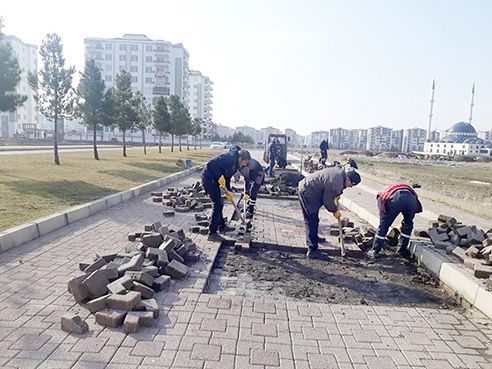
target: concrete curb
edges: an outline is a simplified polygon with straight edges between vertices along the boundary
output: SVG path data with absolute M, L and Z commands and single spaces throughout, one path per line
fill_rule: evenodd
M 121 192 L 116 193 L 94 201 L 72 207 L 67 209 L 16 227 L 8 229 L 0 233 L 0 253 L 22 245 L 63 227 L 89 217 L 109 208 L 159 188 L 172 182 L 190 175 L 202 169 L 204 165 L 199 165 L 141 185 Z
M 473 276 L 470 271 L 462 264 L 455 263 L 452 259 L 441 254 L 433 250 L 430 244 L 422 241 L 412 240 L 409 247 L 410 251 L 416 259 L 419 265 L 423 267 L 436 278 L 442 282 L 445 286 L 487 316 L 492 319 L 492 291 L 488 291 L 481 280 Z M 351 211 L 355 213 L 362 219 L 376 229 L 379 225 L 379 216 L 374 215 L 351 200 L 341 195 L 340 204 Z M 310 174 L 302 170 L 301 173 L 306 176 Z

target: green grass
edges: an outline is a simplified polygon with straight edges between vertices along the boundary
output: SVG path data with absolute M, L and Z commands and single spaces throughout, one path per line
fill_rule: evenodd
M 181 170 L 176 165 L 177 159 L 192 159 L 194 164 L 203 163 L 218 152 L 208 149 L 187 151 L 185 146 L 184 151 L 171 153 L 169 148 L 165 147 L 160 155 L 156 147 L 147 148 L 148 155 L 144 155 L 141 148 L 128 150 L 128 157 L 124 158 L 120 150 L 99 151 L 100 161 L 93 160 L 92 151 L 82 152 L 60 152 L 61 166 L 54 165 L 52 154 L 39 154 L 0 156 L 0 231 L 72 206 L 91 201 L 168 175 Z

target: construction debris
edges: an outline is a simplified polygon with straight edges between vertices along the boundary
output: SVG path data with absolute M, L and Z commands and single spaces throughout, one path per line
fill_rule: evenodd
M 458 222 L 455 218 L 444 215 L 439 215 L 437 222 L 432 222 L 430 227 L 427 232 L 417 231 L 413 233 L 422 237 L 430 238 L 435 247 L 444 250 L 449 254 L 453 255 L 462 260 L 464 264 L 474 270 L 474 275 L 478 278 L 488 278 L 492 273 L 492 228 L 486 232 L 479 229 L 475 226 L 468 226 Z
M 104 255 L 96 255 L 93 260 L 80 263 L 79 267 L 84 274 L 76 277 L 68 282 L 68 290 L 77 302 L 83 304 L 90 312 L 95 314 L 97 323 L 104 326 L 115 327 L 123 325 L 125 333 L 132 333 L 137 331 L 139 326 L 149 326 L 159 313 L 158 305 L 154 298 L 155 294 L 170 287 L 172 279 L 182 279 L 186 277 L 189 265 L 199 260 L 201 254 L 196 246 L 180 227 L 159 222 L 146 225 L 143 232 L 130 233 L 127 238 L 131 243 L 123 252 Z M 88 329 L 87 323 L 83 322 L 77 315 L 63 316 L 61 320 L 62 329 L 68 332 L 83 333 Z
M 169 188 L 164 192 L 155 192 L 151 193 L 152 199 L 153 202 L 160 203 L 172 209 L 165 210 L 162 214 L 166 217 L 174 216 L 174 212 L 184 213 L 190 211 L 203 212 L 204 209 L 211 208 L 212 205 L 200 182 L 196 182 L 195 184 L 181 188 L 175 188 L 173 187 Z

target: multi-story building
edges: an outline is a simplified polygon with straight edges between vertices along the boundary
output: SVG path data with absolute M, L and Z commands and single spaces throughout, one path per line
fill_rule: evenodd
M 198 71 L 190 71 L 189 76 L 189 85 L 188 102 L 187 102 L 191 117 L 201 119 L 202 123 L 202 137 L 209 139 L 212 134 L 212 96 L 212 86 L 213 82 L 207 77 L 202 75 L 202 73 Z
M 330 149 L 347 149 L 350 145 L 350 131 L 346 129 L 340 128 L 336 128 L 334 129 L 330 129 L 329 134 L 329 145 Z
M 272 127 L 268 126 L 270 127 L 263 128 L 260 130 L 262 137 L 262 141 L 263 143 L 268 142 L 268 138 L 270 134 L 277 134 L 281 133 L 279 129 Z
M 308 144 L 306 144 L 310 147 L 319 147 L 320 144 L 322 140 L 329 139 L 330 135 L 330 131 L 314 131 L 316 132 L 312 132 L 309 136 Z
M 367 129 L 353 129 L 349 131 L 349 148 L 353 150 L 365 150 L 366 148 L 367 136 Z
M 23 134 L 27 131 L 35 131 L 37 123 L 37 113 L 36 104 L 34 98 L 34 92 L 29 85 L 27 78 L 29 72 L 37 73 L 37 46 L 25 43 L 15 36 L 4 35 L 2 42 L 10 44 L 21 71 L 21 79 L 17 87 L 16 93 L 27 96 L 27 100 L 13 112 L 0 112 L 0 137 L 6 138 L 10 138 L 17 134 Z
M 188 62 L 189 56 L 182 44 L 174 45 L 167 41 L 150 39 L 146 36 L 141 34 L 126 34 L 119 38 L 106 39 L 102 38 L 88 38 L 84 39 L 85 47 L 85 58 L 95 60 L 96 64 L 100 69 L 107 87 L 114 87 L 117 74 L 124 70 L 131 74 L 132 82 L 132 88 L 136 91 L 141 91 L 148 103 L 153 103 L 154 99 L 160 96 L 169 97 L 173 95 L 179 96 L 184 103 L 188 103 Z
M 427 134 L 427 130 L 419 128 L 412 128 L 410 129 L 405 129 L 403 133 L 403 138 L 401 150 L 403 152 L 409 152 L 418 151 L 420 152 L 424 150 L 424 143 L 426 142 Z M 432 133 L 431 136 L 432 138 Z
M 287 128 L 286 130 L 285 128 L 285 134 L 287 138 L 288 145 L 292 147 L 296 147 L 301 145 L 299 141 L 299 137 L 295 130 Z
M 252 137 L 255 143 L 263 142 L 262 141 L 262 135 L 260 131 L 252 127 L 248 126 L 244 125 L 246 126 L 240 126 L 236 128 L 236 132 L 241 132 L 243 135 Z
M 390 128 L 380 126 L 376 126 L 368 129 L 367 133 L 366 150 L 371 151 L 375 151 L 379 152 L 386 151 L 390 151 L 391 147 L 391 135 L 392 129 Z
M 404 132 L 403 128 L 398 130 L 392 130 L 391 132 L 390 151 L 396 152 L 400 152 L 402 151 L 402 147 Z
M 233 136 L 236 131 L 235 129 L 230 127 L 219 124 L 218 123 L 215 127 L 215 134 L 221 139 L 227 138 L 231 136 Z

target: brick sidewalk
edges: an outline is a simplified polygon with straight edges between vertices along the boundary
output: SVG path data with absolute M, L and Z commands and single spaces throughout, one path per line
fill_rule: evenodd
M 92 316 L 88 317 L 89 332 L 81 336 L 67 334 L 60 329 L 60 316 L 69 310 L 78 311 L 84 318 L 90 314 L 75 303 L 67 289 L 67 281 L 78 273 L 78 262 L 85 260 L 95 253 L 119 250 L 127 245 L 126 234 L 142 228 L 144 224 L 161 219 L 162 206 L 151 202 L 148 196 L 142 196 L 0 255 L 0 367 L 11 368 L 235 368 L 291 368 L 302 369 L 335 368 L 379 369 L 394 368 L 492 368 L 492 326 L 478 323 L 491 323 L 456 312 L 434 309 L 370 306 L 329 305 L 298 302 L 288 302 L 208 295 L 202 293 L 213 260 L 218 250 L 218 244 L 207 242 L 205 236 L 193 235 L 197 244 L 208 257 L 196 265 L 186 280 L 173 283 L 171 290 L 156 296 L 162 312 L 153 327 L 140 329 L 138 333 L 126 335 L 119 329 L 104 328 L 96 325 Z M 289 237 L 289 231 L 299 239 L 299 220 L 276 219 L 282 226 L 279 237 Z M 177 214 L 168 221 L 186 227 L 193 223 L 193 214 Z M 183 181 L 191 184 L 197 177 Z

